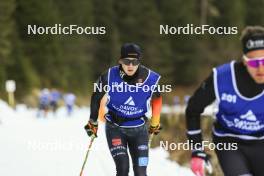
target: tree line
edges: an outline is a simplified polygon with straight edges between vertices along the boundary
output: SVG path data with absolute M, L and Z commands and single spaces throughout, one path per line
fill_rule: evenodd
M 17 83 L 18 95 L 22 96 L 30 92 L 33 88 L 52 87 L 61 88 L 85 94 L 91 89 L 96 78 L 110 66 L 117 63 L 120 47 L 125 42 L 135 42 L 143 48 L 143 64 L 157 71 L 163 76 L 162 82 L 178 85 L 189 86 L 197 83 L 211 67 L 231 59 L 237 59 L 241 54 L 239 36 L 242 29 L 247 25 L 264 25 L 263 14 L 264 0 L 256 0 L 252 1 L 246 0 L 235 1 L 203 0 L 194 1 L 190 0 L 147 0 L 141 1 L 129 0 L 125 1 L 119 0 L 70 0 L 66 1 L 60 0 L 0 0 L 0 93 L 4 92 L 4 84 L 7 79 L 14 79 Z M 214 26 L 238 26 L 239 35 L 207 35 L 159 35 L 159 28 L 160 24 L 175 26 L 185 26 L 189 24 L 197 25 L 206 24 Z M 87 26 L 104 26 L 106 30 L 106 35 L 27 35 L 27 25 L 54 26 L 53 24 Z

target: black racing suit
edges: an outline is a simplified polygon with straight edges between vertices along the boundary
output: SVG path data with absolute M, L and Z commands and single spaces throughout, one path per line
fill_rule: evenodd
M 122 128 L 111 122 L 107 121 L 105 130 L 109 149 L 113 158 L 115 162 L 116 168 L 116 176 L 128 176 L 129 170 L 129 157 L 127 149 L 128 147 L 131 157 L 132 157 L 134 174 L 136 176 L 146 176 L 146 173 L 148 161 L 148 130 L 146 124 L 138 127 L 128 128 Z M 134 85 L 137 83 L 142 83 L 148 77 L 149 69 L 139 64 L 139 67 L 134 75 L 130 76 L 126 75 L 121 66 L 119 68 L 120 72 L 120 76 L 123 80 L 129 84 Z M 97 121 L 98 115 L 98 111 L 100 106 L 100 102 L 105 93 L 106 92 L 94 92 L 92 96 L 91 103 L 91 113 L 90 117 L 93 121 Z M 97 84 L 107 85 L 108 79 L 108 72 L 99 77 Z M 159 92 L 155 91 L 152 96 L 152 98 L 157 98 L 161 96 Z
M 263 166 L 264 160 L 264 140 L 252 141 L 248 141 L 240 139 L 233 137 L 218 137 L 214 135 L 213 141 L 217 144 L 221 142 L 236 143 L 238 144 L 238 151 L 230 151 L 220 150 L 216 151 L 220 164 L 225 175 L 230 176 L 234 176 L 252 173 L 255 176 L 264 176 L 264 170 Z M 194 131 L 200 129 L 200 117 L 206 106 L 212 103 L 216 98 L 214 91 L 213 76 L 212 72 L 211 75 L 203 82 L 190 99 L 186 111 L 186 117 L 187 127 L 188 131 Z M 239 91 L 243 96 L 250 98 L 255 96 L 263 92 L 264 88 L 264 84 L 257 84 L 252 78 L 249 74 L 246 68 L 242 62 L 235 62 L 235 71 L 236 79 Z M 196 143 L 201 143 L 202 139 L 201 133 L 197 134 L 192 135 L 188 134 L 188 138 Z M 215 128 L 224 128 L 216 121 L 214 125 Z

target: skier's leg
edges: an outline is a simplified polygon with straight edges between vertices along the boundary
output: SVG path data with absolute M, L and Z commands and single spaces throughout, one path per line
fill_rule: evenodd
M 249 165 L 253 175 L 256 176 L 263 176 L 264 174 L 263 164 L 264 162 L 264 151 L 263 153 L 264 145 L 264 141 L 260 140 L 262 141 L 255 141 L 249 144 L 245 144 L 241 146 L 241 147 L 247 158 L 249 162 Z
M 127 141 L 125 137 L 120 130 L 120 127 L 118 127 L 108 122 L 106 122 L 106 135 L 109 149 L 114 160 L 116 167 L 116 176 L 128 176 L 129 170 L 129 159 L 127 151 Z
M 134 175 L 137 176 L 146 176 L 147 167 L 149 158 L 148 151 L 148 135 L 147 126 L 146 125 L 139 127 L 130 130 L 133 130 L 133 136 L 129 136 L 128 140 L 129 150 L 132 158 L 133 164 Z
M 37 118 L 39 118 L 43 116 L 44 110 L 44 105 L 40 103 L 38 107 L 37 116 Z
M 68 103 L 67 108 L 67 113 L 68 117 L 70 117 L 72 113 L 73 109 L 73 105 L 69 105 Z
M 47 104 L 43 105 L 45 106 L 44 109 L 44 117 L 47 117 L 49 109 L 49 105 Z
M 237 143 L 238 150 L 215 150 L 216 153 L 220 164 L 222 169 L 225 176 L 240 176 L 245 175 L 249 176 L 252 174 L 250 170 L 249 165 L 247 158 L 244 154 L 243 150 L 241 148 L 240 143 Z M 215 144 L 222 143 L 227 143 L 229 142 L 224 139 L 219 138 L 221 137 L 214 137 L 214 142 Z

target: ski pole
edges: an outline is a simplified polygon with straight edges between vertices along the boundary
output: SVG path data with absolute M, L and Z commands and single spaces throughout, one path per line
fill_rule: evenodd
M 90 151 L 94 140 L 96 137 L 94 134 L 91 138 L 88 148 L 86 154 L 83 164 L 81 169 L 80 176 L 82 176 L 85 165 Z
M 151 143 L 154 136 L 153 132 L 151 135 L 150 133 L 148 144 L 149 149 L 151 147 Z

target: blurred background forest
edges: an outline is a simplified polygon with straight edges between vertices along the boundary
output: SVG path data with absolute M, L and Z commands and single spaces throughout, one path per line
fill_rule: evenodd
M 143 50 L 143 64 L 158 72 L 162 75 L 161 84 L 172 84 L 173 92 L 165 95 L 164 102 L 168 103 L 172 102 L 173 96 L 178 95 L 182 97 L 187 94 L 191 94 L 201 81 L 207 77 L 213 67 L 233 59 L 239 59 L 242 53 L 239 37 L 243 28 L 248 25 L 264 25 L 264 0 L 236 0 L 232 1 L 222 0 L 147 0 L 140 1 L 128 0 L 46 0 L 0 0 L 0 99 L 8 99 L 5 90 L 5 81 L 10 79 L 16 81 L 17 89 L 15 93 L 17 101 L 29 104 L 30 100 L 35 91 L 44 88 L 56 88 L 62 91 L 70 91 L 75 93 L 78 97 L 83 99 L 83 103 L 88 104 L 94 83 L 98 76 L 109 67 L 115 65 L 120 55 L 120 46 L 126 42 L 133 42 L 139 44 Z M 75 24 L 82 27 L 91 26 L 106 26 L 106 35 L 27 35 L 27 25 L 53 26 L 60 23 L 64 26 Z M 215 26 L 238 27 L 238 35 L 159 35 L 159 28 L 161 24 L 173 26 L 185 26 L 190 23 L 198 26 L 204 24 Z M 164 132 L 153 142 L 157 147 L 159 140 L 164 140 L 181 142 L 186 141 L 184 115 L 177 118 L 161 118 L 164 125 Z M 182 164 L 188 163 L 190 154 L 186 151 L 176 152 L 171 151 L 170 157 Z M 204 124 L 208 138 L 213 119 L 208 118 Z M 220 171 L 215 155 L 213 159 L 214 167 L 218 168 L 218 176 Z
M 125 1 L 121 0 L 48 0 L 44 1 L 36 0 L 0 0 L 0 96 L 5 100 L 5 80 L 10 79 L 16 80 L 17 85 L 16 98 L 22 100 L 24 96 L 31 94 L 33 89 L 47 87 L 53 87 L 88 96 L 92 90 L 92 84 L 100 74 L 110 66 L 115 65 L 120 54 L 119 52 L 121 44 L 125 42 L 134 42 L 142 46 L 144 57 L 142 63 L 163 75 L 162 83 L 172 84 L 174 88 L 178 86 L 185 88 L 194 87 L 209 74 L 212 67 L 232 59 L 238 59 L 241 54 L 239 36 L 242 29 L 247 25 L 264 25 L 264 0 L 239 0 L 235 1 L 221 0 L 147 0 L 141 1 L 129 0 Z M 159 35 L 159 24 L 167 24 L 173 26 L 185 26 L 189 24 L 199 25 L 206 24 L 217 26 L 237 26 L 239 33 L 235 35 Z M 107 35 L 27 35 L 27 28 L 28 24 L 43 26 L 53 26 L 57 24 L 67 25 L 74 24 L 81 26 L 106 26 Z

